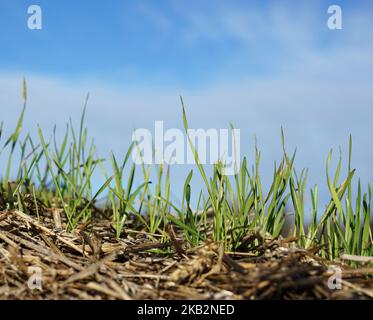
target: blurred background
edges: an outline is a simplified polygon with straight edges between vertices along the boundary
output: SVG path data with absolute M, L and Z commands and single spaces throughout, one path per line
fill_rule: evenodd
M 28 100 L 23 131 L 37 136 L 37 123 L 43 128 L 46 136 L 51 136 L 55 124 L 61 137 L 70 116 L 78 125 L 87 92 L 90 96 L 87 111 L 87 125 L 90 136 L 94 138 L 100 155 L 104 157 L 112 151 L 120 158 L 124 156 L 131 141 L 131 132 L 136 128 L 154 129 L 154 121 L 163 119 L 165 128 L 182 128 L 182 113 L 178 96 L 183 95 L 191 128 L 229 128 L 229 122 L 241 130 L 241 156 L 246 155 L 252 164 L 254 159 L 254 134 L 262 154 L 261 172 L 266 186 L 272 176 L 274 162 L 282 159 L 281 126 L 285 131 L 286 147 L 289 152 L 297 148 L 296 169 L 309 168 L 308 189 L 317 183 L 320 189 L 320 201 L 325 204 L 330 197 L 326 186 L 325 163 L 330 147 L 334 150 L 333 165 L 338 161 L 341 146 L 345 169 L 348 161 L 348 140 L 351 133 L 353 140 L 353 165 L 364 186 L 373 181 L 372 115 L 373 109 L 373 3 L 369 1 L 240 1 L 142 0 L 18 1 L 0 0 L 0 120 L 4 121 L 5 136 L 13 130 L 22 107 L 22 78 L 27 78 Z M 182 194 L 183 181 L 193 166 L 176 165 L 171 168 L 171 182 L 174 201 L 178 201 Z M 42 30 L 30 30 L 27 25 L 29 5 L 38 4 L 42 10 Z M 342 10 L 342 30 L 329 30 L 327 23 L 329 18 L 328 9 L 329 5 L 339 5 Z M 192 196 L 195 201 L 203 184 L 196 171 L 192 181 Z M 0 172 L 4 172 L 5 160 L 1 159 Z

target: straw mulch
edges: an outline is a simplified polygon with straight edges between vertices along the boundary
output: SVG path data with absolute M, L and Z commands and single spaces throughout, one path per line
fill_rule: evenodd
M 317 248 L 308 251 L 294 248 L 293 243 L 294 239 L 273 239 L 254 234 L 248 236 L 246 249 L 236 253 L 224 251 L 224 247 L 217 243 L 209 243 L 193 248 L 188 247 L 176 227 L 169 225 L 171 242 L 163 243 L 155 237 L 139 229 L 133 229 L 129 223 L 122 238 L 116 239 L 110 222 L 101 220 L 90 224 L 82 224 L 72 232 L 66 232 L 64 223 L 57 211 L 40 218 L 14 210 L 0 211 L 0 299 L 373 299 L 373 268 L 366 263 L 350 267 L 340 261 L 332 262 L 343 270 L 342 290 L 332 290 L 327 286 L 330 275 L 330 262 L 316 256 Z M 35 270 L 41 275 L 40 287 L 33 287 Z M 250 245 L 256 239 L 259 246 Z

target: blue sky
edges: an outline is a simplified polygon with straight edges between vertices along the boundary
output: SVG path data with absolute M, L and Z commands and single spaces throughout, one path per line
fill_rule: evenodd
M 62 130 L 69 115 L 78 120 L 87 91 L 91 93 L 88 111 L 88 125 L 102 154 L 112 150 L 120 154 L 128 146 L 132 130 L 137 127 L 152 128 L 155 120 L 164 120 L 167 127 L 181 127 L 181 114 L 178 96 L 182 94 L 187 103 L 191 126 L 197 128 L 227 128 L 231 122 L 241 129 L 242 152 L 252 158 L 253 134 L 257 136 L 259 145 L 263 152 L 263 174 L 268 177 L 272 171 L 273 162 L 281 157 L 280 128 L 284 127 L 289 150 L 298 147 L 297 167 L 310 168 L 310 188 L 313 183 L 325 184 L 325 160 L 330 148 L 334 148 L 337 156 L 339 146 L 346 152 L 349 133 L 354 137 L 354 164 L 365 183 L 373 181 L 372 163 L 373 159 L 371 124 L 373 113 L 373 8 L 371 1 L 175 1 L 166 0 L 148 1 L 87 1 L 21 1 L 1 0 L 0 5 L 0 114 L 6 124 L 15 122 L 21 106 L 21 81 L 25 75 L 29 89 L 28 111 L 25 122 L 25 131 L 34 132 L 38 123 L 47 130 L 51 130 L 56 123 Z M 33 4 L 39 4 L 43 11 L 43 29 L 31 31 L 27 27 L 27 7 Z M 343 29 L 331 31 L 327 27 L 327 7 L 333 4 L 341 5 L 343 15 Z M 181 179 L 190 168 L 175 168 L 175 190 L 179 188 Z M 200 186 L 197 178 L 195 185 Z
M 217 77 L 235 79 L 245 76 L 261 76 L 281 72 L 289 62 L 299 60 L 298 52 L 290 46 L 308 45 L 310 50 L 326 51 L 343 39 L 343 32 L 332 33 L 326 27 L 326 11 L 329 5 L 335 3 L 328 1 L 202 1 L 145 1 L 141 0 L 123 1 L 112 0 L 107 2 L 82 0 L 78 1 L 3 1 L 0 5 L 0 19 L 2 27 L 2 43 L 8 48 L 2 52 L 0 65 L 3 70 L 17 70 L 34 72 L 63 77 L 97 77 L 109 81 L 133 84 L 159 84 L 168 85 L 176 83 L 189 86 L 198 86 Z M 31 32 L 26 27 L 26 8 L 32 4 L 39 4 L 43 10 L 43 31 Z M 339 1 L 345 10 L 346 18 L 345 28 L 349 27 L 349 15 L 372 8 L 368 5 L 358 1 L 353 6 L 347 1 Z

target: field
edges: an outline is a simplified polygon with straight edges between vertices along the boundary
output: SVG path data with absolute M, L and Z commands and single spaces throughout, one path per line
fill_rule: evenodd
M 4 123 L 0 124 L 1 160 L 5 165 L 0 188 L 0 298 L 5 299 L 352 299 L 373 299 L 373 253 L 371 219 L 371 187 L 352 188 L 356 170 L 351 167 L 352 149 L 352 137 L 349 142 L 348 171 L 342 172 L 342 158 L 335 169 L 330 166 L 332 151 L 326 159 L 326 178 L 331 200 L 323 206 L 319 204 L 317 185 L 310 190 L 311 212 L 305 209 L 307 170 L 298 171 L 294 166 L 295 153 L 288 154 L 282 132 L 283 159 L 274 167 L 272 184 L 268 191 L 263 190 L 259 173 L 260 153 L 256 147 L 256 162 L 252 165 L 243 157 L 238 174 L 232 177 L 224 175 L 223 163 L 216 163 L 211 178 L 207 175 L 192 144 L 198 172 L 190 172 L 185 180 L 181 208 L 170 201 L 170 168 L 162 165 L 157 166 L 157 179 L 150 181 L 152 166 L 131 164 L 130 153 L 138 146 L 131 144 L 123 160 L 111 155 L 105 158 L 98 156 L 94 144 L 89 144 L 90 139 L 84 122 L 85 108 L 77 131 L 69 122 L 64 138 L 60 142 L 53 136 L 49 141 L 39 127 L 37 141 L 21 131 L 26 110 L 27 91 L 24 83 L 24 106 L 13 133 L 8 137 L 3 136 Z M 205 189 L 197 192 L 190 187 L 194 174 L 200 174 L 205 184 Z M 107 178 L 95 192 L 92 178 L 97 171 Z M 184 128 L 188 129 L 186 109 L 181 99 Z M 285 225 L 289 206 L 293 210 L 291 226 Z M 199 199 L 196 208 L 191 207 L 191 192 Z M 134 182 L 137 175 L 142 177 L 142 183 L 136 186 Z M 103 197 L 106 203 L 98 205 L 97 200 Z

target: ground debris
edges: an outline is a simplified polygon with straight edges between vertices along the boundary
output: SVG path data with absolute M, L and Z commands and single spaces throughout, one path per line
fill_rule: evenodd
M 291 240 L 265 239 L 261 247 L 255 247 L 255 254 L 249 250 L 237 252 L 226 252 L 221 243 L 207 242 L 195 248 L 182 248 L 178 239 L 183 237 L 170 228 L 171 235 L 170 242 L 159 242 L 147 233 L 140 230 L 126 232 L 126 238 L 115 238 L 109 221 L 100 220 L 91 224 L 89 228 L 82 225 L 72 232 L 67 232 L 60 228 L 56 228 L 56 219 L 30 216 L 18 211 L 0 211 L 0 299 L 212 299 L 373 299 L 373 268 L 364 265 L 359 268 L 350 267 L 342 261 L 334 264 L 342 270 L 342 288 L 338 290 L 329 289 L 328 282 L 332 274 L 329 269 L 331 262 L 316 256 L 314 251 L 295 248 Z M 245 246 L 249 246 L 252 237 L 248 236 Z M 59 224 L 64 228 L 64 222 L 57 219 Z

